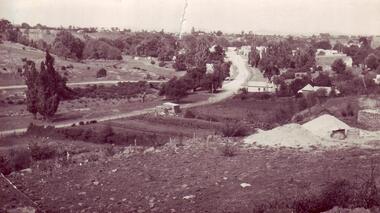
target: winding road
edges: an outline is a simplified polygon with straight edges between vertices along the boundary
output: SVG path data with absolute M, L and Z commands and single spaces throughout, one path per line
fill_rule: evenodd
M 215 94 L 207 100 L 194 103 L 186 104 L 182 105 L 181 108 L 188 108 L 205 105 L 216 103 L 226 99 L 232 96 L 243 86 L 244 86 L 251 77 L 251 73 L 248 67 L 247 60 L 240 56 L 234 51 L 228 51 L 226 54 L 227 58 L 234 64 L 238 72 L 238 75 L 232 81 L 226 82 L 223 85 L 221 92 Z M 155 112 L 155 108 L 148 108 L 144 109 L 115 115 L 106 116 L 95 118 L 89 119 L 99 122 L 125 118 L 151 113 Z M 74 124 L 78 125 L 80 121 L 86 122 L 86 120 L 81 119 L 77 120 L 67 121 L 62 123 L 58 123 L 54 125 L 56 128 L 60 128 L 72 126 Z M 26 132 L 27 128 L 16 129 L 3 131 L 0 131 L 0 136 L 5 136 L 14 134 L 18 134 Z M 88 82 L 81 83 L 71 83 L 77 85 L 85 85 L 90 83 Z M 117 83 L 119 81 L 113 81 L 113 83 Z M 108 80 L 107 83 L 111 83 Z M 12 87 L 11 85 L 6 87 Z M 1 89 L 5 87 L 0 87 Z

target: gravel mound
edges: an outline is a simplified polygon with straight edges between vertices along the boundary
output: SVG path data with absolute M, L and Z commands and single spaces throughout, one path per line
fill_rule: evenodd
M 329 137 L 333 130 L 344 129 L 351 129 L 351 127 L 337 118 L 333 116 L 328 114 L 325 114 L 321 116 L 308 122 L 301 126 L 315 135 L 320 137 L 327 138 Z
M 253 135 L 247 137 L 244 141 L 247 144 L 251 144 L 255 143 L 258 145 L 264 145 L 276 147 L 282 147 L 280 146 L 288 147 L 299 148 L 297 147 L 308 148 L 311 146 L 317 146 L 321 145 L 323 140 L 316 136 L 306 129 L 302 127 L 302 125 L 291 123 L 293 124 L 288 124 L 266 131 L 262 131 Z

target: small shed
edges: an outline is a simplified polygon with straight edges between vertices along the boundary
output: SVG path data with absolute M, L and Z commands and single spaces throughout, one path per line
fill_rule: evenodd
M 180 113 L 181 112 L 180 107 L 180 105 L 175 103 L 167 102 L 166 102 L 156 108 L 156 114 L 165 115 L 176 115 Z

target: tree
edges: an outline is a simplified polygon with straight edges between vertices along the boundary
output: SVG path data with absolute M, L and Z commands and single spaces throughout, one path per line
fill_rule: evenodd
M 187 92 L 189 88 L 189 85 L 187 85 L 185 80 L 183 79 L 178 79 L 175 77 L 173 78 L 163 85 L 160 91 L 160 95 L 165 95 L 167 98 L 176 100 L 177 102 L 181 99 L 187 96 L 188 94 Z
M 315 48 L 318 49 L 324 49 L 328 50 L 326 49 L 331 49 L 332 47 L 329 40 L 324 40 L 322 41 L 316 42 L 314 45 Z
M 343 51 L 345 47 L 342 43 L 338 42 L 334 45 L 333 49 L 339 51 L 339 52 L 343 52 Z
M 24 22 L 21 24 L 21 28 L 28 29 L 32 27 L 27 23 Z
M 82 58 L 83 48 L 84 48 L 84 44 L 79 38 L 75 38 L 69 31 L 60 31 L 57 35 L 53 43 L 52 48 L 52 52 L 60 56 L 66 57 L 69 58 L 78 59 L 78 60 Z
M 103 68 L 102 68 L 99 70 L 98 71 L 96 75 L 96 78 L 106 77 L 107 75 L 107 71 Z
M 376 70 L 379 65 L 380 61 L 380 60 L 375 54 L 371 54 L 367 56 L 365 60 L 365 63 L 368 68 L 372 70 Z
M 34 114 L 33 115 L 35 119 L 38 111 L 37 105 L 39 103 L 37 102 L 38 98 L 38 88 L 36 83 L 38 80 L 39 74 L 36 69 L 35 64 L 34 62 L 29 60 L 30 61 L 26 61 L 26 62 L 23 68 L 24 68 L 24 74 L 26 78 L 25 82 L 27 86 L 26 95 L 26 101 L 27 109 L 30 113 Z
M 319 86 L 331 86 L 331 80 L 328 74 L 323 73 L 319 72 L 321 73 L 313 80 L 314 85 Z
M 11 22 L 5 19 L 0 19 L 0 33 L 3 33 L 7 31 L 7 30 L 12 28 L 13 27 L 11 23 L 9 23 Z
M 43 119 L 48 119 L 54 115 L 58 108 L 60 100 L 57 89 L 58 82 L 57 73 L 54 68 L 54 59 L 47 51 L 45 61 L 46 62 L 41 62 L 41 66 L 40 75 L 38 81 L 38 87 L 37 91 L 38 97 L 38 112 L 45 118 Z
M 260 59 L 260 55 L 258 51 L 255 47 L 252 46 L 251 49 L 252 49 L 250 53 L 249 52 L 248 61 L 250 65 L 251 63 L 251 66 L 256 67 L 259 65 Z
M 342 59 L 336 59 L 331 66 L 332 70 L 334 71 L 338 74 L 342 74 L 346 69 L 346 65 L 343 61 Z
M 37 72 L 34 62 L 28 60 L 24 66 L 25 73 L 27 89 L 26 93 L 27 97 L 27 110 L 35 116 L 37 115 L 37 112 L 45 118 L 43 119 L 50 119 L 56 112 L 58 108 L 60 100 L 65 97 L 67 89 L 65 79 L 60 76 L 54 69 L 54 58 L 46 51 L 46 57 L 44 62 L 41 62 L 40 72 Z

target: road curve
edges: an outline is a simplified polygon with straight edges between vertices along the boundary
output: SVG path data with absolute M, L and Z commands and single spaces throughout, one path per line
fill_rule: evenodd
M 251 73 L 248 68 L 246 59 L 244 59 L 235 52 L 230 50 L 226 55 L 229 60 L 234 64 L 238 71 L 238 74 L 235 79 L 224 84 L 221 91 L 208 99 L 208 100 L 195 103 L 185 104 L 180 107 L 184 109 L 199 106 L 211 104 L 219 102 L 228 98 L 232 96 L 243 86 L 244 86 L 251 76 Z M 89 119 L 88 120 L 84 119 L 73 120 L 68 122 L 61 123 L 54 125 L 56 128 L 60 128 L 72 126 L 73 124 L 78 125 L 80 121 L 84 122 L 94 120 L 98 122 L 102 122 L 112 120 L 126 118 L 146 114 L 156 112 L 154 107 L 135 111 L 113 115 Z M 16 129 L 3 131 L 0 131 L 0 136 L 5 136 L 14 134 L 18 134 L 26 132 L 27 128 Z M 89 82 L 83 82 L 85 84 Z

